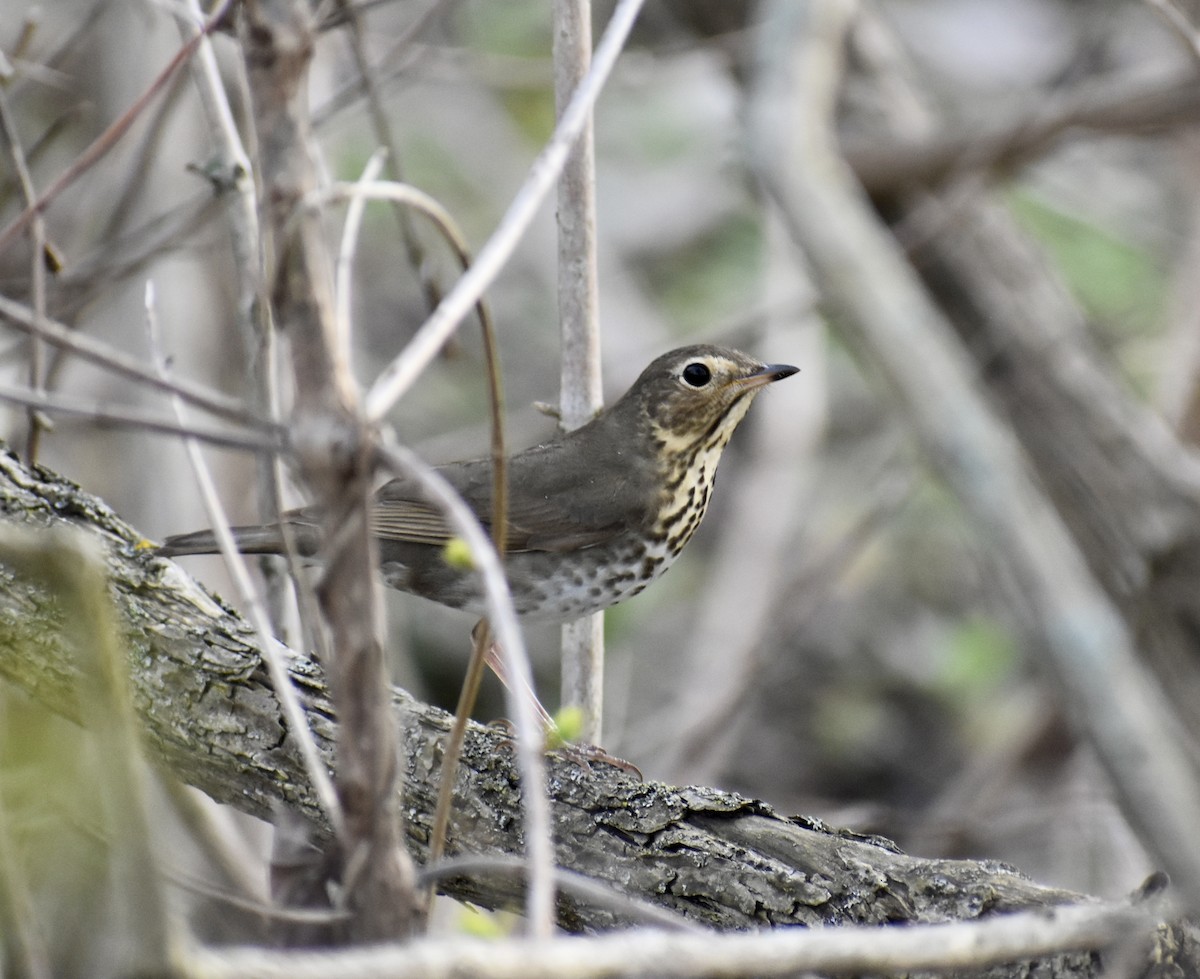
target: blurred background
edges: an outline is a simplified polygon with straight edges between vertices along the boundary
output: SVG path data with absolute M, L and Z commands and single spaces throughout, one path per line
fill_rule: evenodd
M 890 393 L 862 371 L 746 165 L 745 107 L 756 39 L 753 3 L 651 0 L 595 111 L 604 375 L 609 402 L 659 353 L 687 342 L 717 341 L 802 370 L 760 398 L 727 452 L 707 521 L 664 580 L 607 616 L 606 747 L 655 779 L 720 785 L 832 823 L 886 835 L 914 854 L 1004 859 L 1041 881 L 1112 897 L 1131 891 L 1152 868 L 1120 814 L 1105 775 L 1075 729 L 1009 586 L 957 504 L 928 473 Z M 1189 474 L 1200 313 L 1200 85 L 1187 4 L 1028 0 L 888 0 L 863 6 L 851 38 L 838 121 L 844 149 L 877 209 L 954 325 L 996 407 L 1010 422 L 1093 569 L 1145 643 L 1148 666 L 1186 703 L 1197 674 L 1191 613 L 1196 505 Z M 224 199 L 209 177 L 221 169 L 187 68 L 108 152 L 46 210 L 46 234 L 62 264 L 44 286 L 48 316 L 148 359 L 143 290 L 153 280 L 163 341 L 177 373 L 243 395 L 249 354 L 236 329 L 236 288 Z M 477 250 L 498 220 L 554 125 L 549 4 L 525 0 L 383 0 L 359 7 L 358 30 L 406 180 L 441 200 Z M 42 191 L 147 88 L 182 43 L 173 4 L 139 0 L 10 0 L 0 28 L 5 116 Z M 41 436 L 38 459 L 99 495 L 153 539 L 208 523 L 179 444 L 171 438 L 62 418 Z M 553 204 L 548 204 L 487 297 L 499 325 L 511 446 L 548 438 L 555 424 L 532 405 L 559 397 Z M 368 384 L 427 317 L 430 282 L 444 291 L 457 275 L 452 257 L 421 219 L 411 221 L 421 269 L 413 268 L 391 209 L 370 205 L 355 275 L 357 376 Z M 392 414 L 398 436 L 436 463 L 487 452 L 486 397 L 477 325 L 466 321 L 453 345 Z M 363 93 L 352 36 L 330 5 L 310 91 L 317 139 L 330 179 L 356 179 L 381 140 Z M 468 617 L 389 592 L 390 642 L 397 681 L 424 699 L 452 706 L 470 647 Z M 163 399 L 68 356 L 48 355 L 46 387 L 75 396 L 165 410 Z M 208 449 L 234 519 L 257 521 L 253 459 Z M 0 292 L 32 302 L 28 237 L 0 253 Z M 544 701 L 557 704 L 557 627 L 529 629 Z M 214 41 L 239 123 L 247 118 L 237 39 L 222 33 Z M 4 753 L 18 770 L 31 756 L 13 726 L 34 708 L 6 692 Z M 3 381 L 27 383 L 30 345 L 14 330 L 3 338 Z M 0 223 L 24 206 L 10 151 L 0 158 Z M 1037 375 L 1039 342 L 1082 363 L 1070 377 Z M 21 450 L 29 437 L 25 410 L 4 409 L 3 438 Z M 186 567 L 220 592 L 230 591 L 219 560 L 191 558 Z M 956 240 L 969 222 L 986 245 L 999 240 L 1011 266 Z M 1063 408 L 1053 386 L 1093 376 Z M 501 713 L 499 692 L 489 687 L 480 718 Z M 984 294 L 1028 329 L 1014 335 Z M 1024 306 L 1050 294 L 1045 324 Z

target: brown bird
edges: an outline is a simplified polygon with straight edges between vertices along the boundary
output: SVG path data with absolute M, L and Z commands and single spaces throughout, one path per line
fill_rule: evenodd
M 568 620 L 604 609 L 641 591 L 670 566 L 698 527 L 707 507 L 721 453 L 759 390 L 798 371 L 798 367 L 766 364 L 733 350 L 706 344 L 679 348 L 654 360 L 619 401 L 584 427 L 513 455 L 508 462 L 509 495 L 505 566 L 517 614 L 530 618 Z M 382 575 L 389 586 L 482 616 L 486 610 L 477 573 L 447 559 L 446 546 L 453 537 L 439 511 L 429 504 L 413 480 L 397 478 L 380 487 L 372 501 L 371 528 L 378 539 Z M 487 528 L 492 510 L 492 464 L 484 459 L 446 464 L 438 468 Z M 284 545 L 278 525 L 235 527 L 234 538 L 244 553 L 281 553 Z M 314 557 L 319 549 L 319 525 L 312 507 L 284 513 L 301 555 Z M 158 553 L 168 556 L 216 552 L 218 546 L 211 530 L 168 538 Z

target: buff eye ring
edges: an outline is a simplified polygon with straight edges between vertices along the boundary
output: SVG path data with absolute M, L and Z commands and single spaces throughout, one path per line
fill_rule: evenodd
M 688 364 L 683 370 L 681 376 L 686 383 L 695 388 L 701 388 L 708 384 L 712 377 L 712 373 L 709 367 L 703 363 L 699 362 L 694 362 Z

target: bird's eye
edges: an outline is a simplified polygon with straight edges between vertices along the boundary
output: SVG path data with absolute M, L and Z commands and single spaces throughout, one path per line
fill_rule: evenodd
M 694 362 L 689 364 L 682 370 L 682 378 L 690 385 L 697 388 L 705 386 L 711 379 L 712 375 L 711 370 L 705 364 L 698 362 Z

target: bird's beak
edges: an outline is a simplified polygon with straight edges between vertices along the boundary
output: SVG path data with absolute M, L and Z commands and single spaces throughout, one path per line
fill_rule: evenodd
M 764 367 L 733 382 L 734 386 L 747 390 L 754 390 L 773 382 L 781 380 L 799 372 L 799 367 L 783 364 L 771 364 Z

